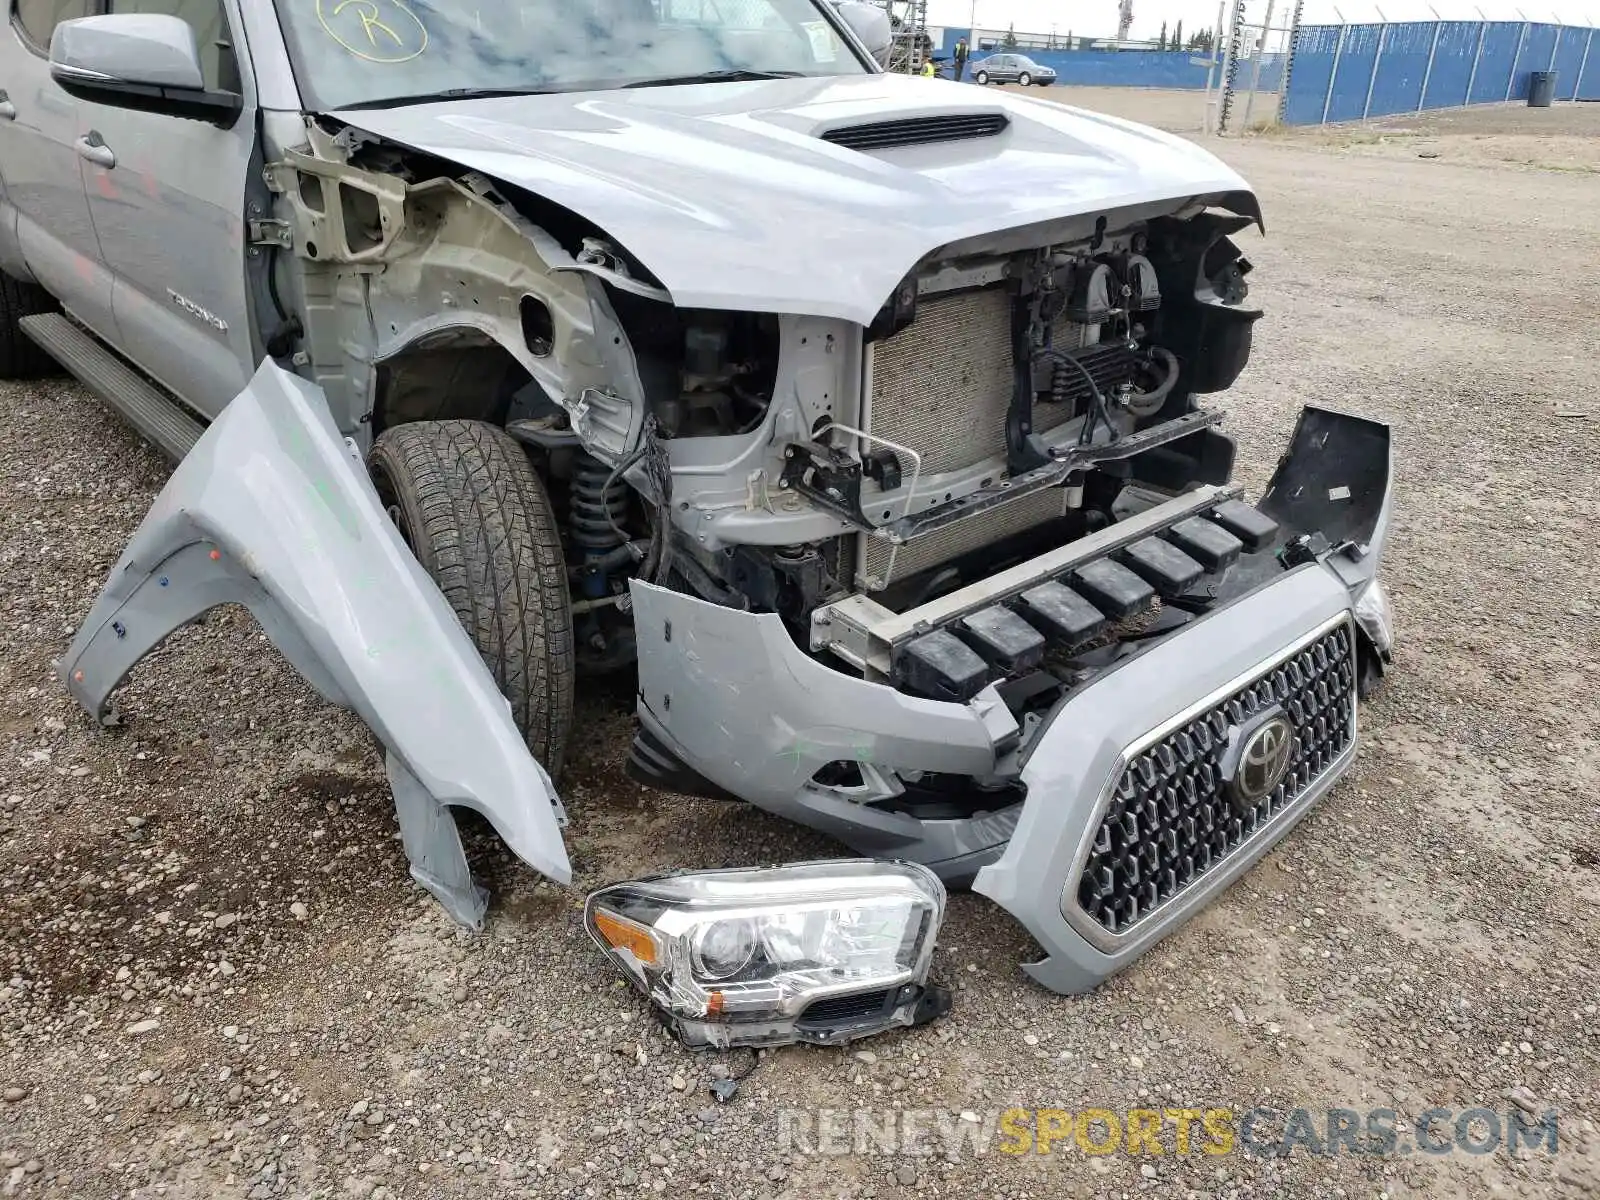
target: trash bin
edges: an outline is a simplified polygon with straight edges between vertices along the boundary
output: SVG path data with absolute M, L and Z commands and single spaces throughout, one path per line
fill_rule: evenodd
M 1554 98 L 1557 75 L 1556 71 L 1531 71 L 1528 98 L 1528 107 L 1550 107 Z

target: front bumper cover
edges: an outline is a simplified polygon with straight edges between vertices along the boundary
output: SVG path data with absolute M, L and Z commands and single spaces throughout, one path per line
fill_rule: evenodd
M 1374 584 L 1392 509 L 1388 427 L 1318 409 L 1307 409 L 1259 507 L 1290 532 L 1296 567 L 1276 567 L 1251 590 L 1123 662 L 1061 701 L 1017 761 L 1017 723 L 992 686 L 964 704 L 921 699 L 826 666 L 798 648 L 777 616 L 737 612 L 640 582 L 632 588 L 640 655 L 639 716 L 645 737 L 710 784 L 774 813 L 829 833 L 860 853 L 906 858 L 929 865 L 950 883 L 967 881 L 1011 912 L 1043 946 L 1047 957 L 1025 969 L 1052 990 L 1080 993 L 1120 970 L 1199 909 L 1282 838 L 1350 767 L 1355 738 L 1285 805 L 1190 884 L 1120 934 L 1109 934 L 1073 908 L 1077 874 L 1128 748 L 1225 688 L 1269 668 L 1314 635 L 1345 621 L 1365 670 L 1387 658 L 1352 613 L 1359 598 Z M 975 789 L 994 786 L 995 806 L 968 817 L 935 821 L 886 807 L 898 776 L 912 771 L 969 775 Z M 852 788 L 821 785 L 816 772 L 838 760 L 860 764 L 861 784 Z M 1000 786 L 1009 779 L 1025 787 L 1025 801 Z

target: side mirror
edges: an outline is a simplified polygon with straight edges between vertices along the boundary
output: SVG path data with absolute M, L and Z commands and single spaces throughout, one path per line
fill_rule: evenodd
M 887 11 L 875 4 L 856 2 L 840 2 L 835 5 L 837 11 L 881 67 L 888 68 L 891 59 L 893 40 L 892 26 Z
M 171 15 L 126 13 L 85 17 L 60 22 L 52 34 L 49 59 L 52 78 L 69 94 L 90 102 L 211 122 L 227 127 L 243 109 L 242 97 L 233 92 L 207 90 L 193 29 L 186 21 Z

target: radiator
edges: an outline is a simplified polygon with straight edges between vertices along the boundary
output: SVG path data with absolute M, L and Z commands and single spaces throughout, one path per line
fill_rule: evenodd
M 1066 492 L 1058 487 L 1030 494 L 978 516 L 946 526 L 900 546 L 898 552 L 883 540 L 864 534 L 857 535 L 863 543 L 858 554 L 857 586 L 868 591 L 881 589 L 894 580 L 905 578 L 1010 535 L 1019 533 L 1047 520 L 1064 515 Z
M 873 345 L 869 432 L 920 453 L 923 477 L 959 469 L 1005 452 L 1005 423 L 1013 386 L 1009 299 L 1003 285 L 921 300 L 911 326 Z M 1062 514 L 1065 493 L 1056 489 L 1035 493 L 905 544 L 894 556 L 892 575 L 888 569 L 892 547 L 863 533 L 857 555 L 857 585 L 870 591 Z M 1094 340 L 1097 329 L 1063 323 L 1054 330 L 1053 344 L 1059 349 L 1077 348 Z M 1038 432 L 1046 432 L 1071 417 L 1068 411 L 1042 404 L 1035 409 Z

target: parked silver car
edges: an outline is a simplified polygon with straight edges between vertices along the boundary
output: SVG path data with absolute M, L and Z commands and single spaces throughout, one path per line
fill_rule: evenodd
M 669 792 L 731 796 L 829 833 L 856 853 L 912 861 L 1004 904 L 1046 950 L 1027 970 L 1052 989 L 1083 990 L 1139 956 L 1280 839 L 1352 763 L 1357 699 L 1389 658 L 1389 613 L 1377 575 L 1390 514 L 1387 428 L 1309 408 L 1265 498 L 1250 506 L 1231 482 L 1235 445 L 1201 397 L 1226 390 L 1245 368 L 1257 319 L 1238 236 L 1261 222 L 1257 198 L 1235 172 L 1189 140 L 1033 100 L 881 72 L 890 32 L 881 8 L 797 0 L 611 6 L 386 0 L 320 4 L 246 0 L 18 0 L 0 58 L 0 374 L 17 377 L 59 361 L 181 463 L 60 663 L 65 683 L 91 713 L 170 631 L 218 603 L 240 601 L 322 695 L 360 711 L 384 745 L 412 873 L 467 924 L 485 913 L 449 813 L 477 808 L 522 858 L 561 881 L 570 877 L 557 790 L 579 676 L 637 666 L 638 730 L 629 770 Z M 596 925 L 648 980 L 660 913 L 691 886 L 632 889 Z M 823 899 L 892 885 L 921 948 L 943 899 L 920 866 L 890 880 L 799 876 Z M 687 955 L 733 973 L 660 993 L 734 1005 L 732 978 L 779 944 L 722 931 L 715 954 L 677 927 Z M 915 1003 L 896 989 L 868 1016 Z M 810 993 L 785 993 L 789 1021 Z
M 1034 85 L 1047 86 L 1055 82 L 1057 73 L 1054 69 L 1037 63 L 1026 56 L 1018 53 L 1007 52 L 992 55 L 972 63 L 970 69 L 973 78 L 979 85 L 1009 83 L 1015 83 L 1025 86 Z

